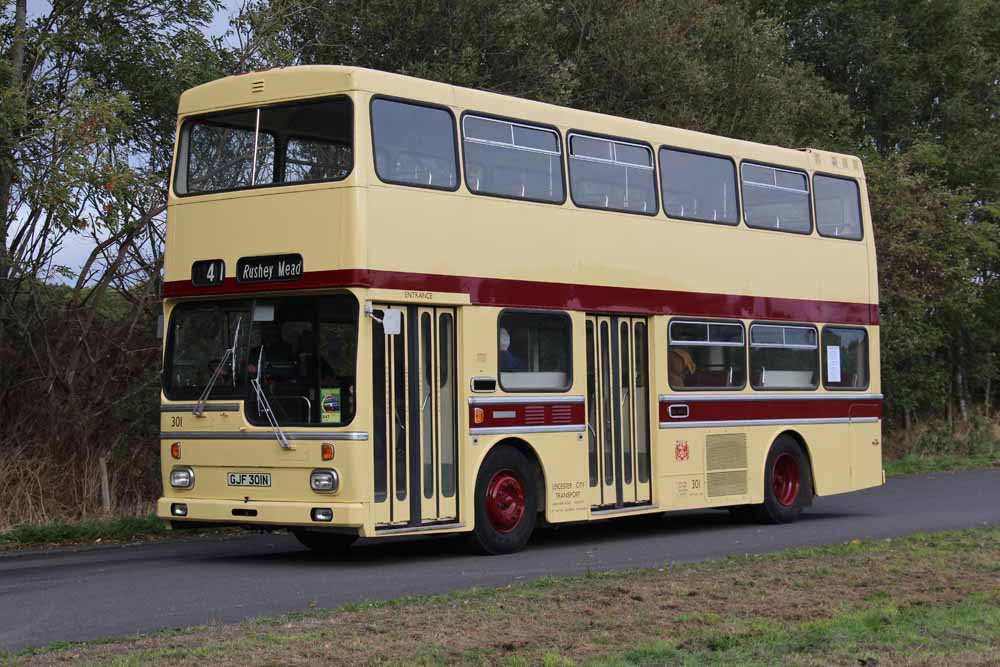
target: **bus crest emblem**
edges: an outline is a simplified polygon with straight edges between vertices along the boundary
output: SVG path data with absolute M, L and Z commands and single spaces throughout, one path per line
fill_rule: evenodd
M 684 440 L 677 440 L 675 446 L 675 459 L 678 461 L 686 461 L 689 457 L 689 448 L 688 441 Z

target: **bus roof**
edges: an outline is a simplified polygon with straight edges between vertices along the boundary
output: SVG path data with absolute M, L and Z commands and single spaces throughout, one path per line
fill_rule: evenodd
M 308 65 L 265 70 L 232 76 L 206 83 L 185 91 L 180 98 L 178 114 L 184 116 L 233 108 L 324 96 L 335 92 L 358 91 L 407 98 L 549 124 L 565 129 L 576 129 L 726 154 L 755 154 L 757 158 L 806 169 L 844 174 L 856 178 L 865 178 L 861 160 L 854 156 L 811 148 L 791 149 L 666 126 L 541 102 L 365 68 L 329 65 Z

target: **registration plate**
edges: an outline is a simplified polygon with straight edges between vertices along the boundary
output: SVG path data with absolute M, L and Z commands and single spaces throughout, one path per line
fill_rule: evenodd
M 241 473 L 231 472 L 227 474 L 227 482 L 229 486 L 248 487 L 271 487 L 271 473 Z

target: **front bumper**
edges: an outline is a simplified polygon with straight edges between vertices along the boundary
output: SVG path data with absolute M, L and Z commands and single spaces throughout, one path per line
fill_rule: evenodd
M 246 525 L 337 527 L 364 528 L 366 516 L 366 506 L 361 503 L 348 503 L 326 502 L 320 498 L 313 502 L 252 501 L 205 499 L 178 497 L 162 497 L 157 502 L 157 516 L 165 520 L 176 522 L 240 524 Z M 334 514 L 331 522 L 316 522 L 311 519 L 311 510 L 318 507 L 329 508 Z M 187 505 L 187 516 L 179 517 L 171 515 L 171 506 L 174 502 Z M 248 516 L 254 510 L 256 515 Z

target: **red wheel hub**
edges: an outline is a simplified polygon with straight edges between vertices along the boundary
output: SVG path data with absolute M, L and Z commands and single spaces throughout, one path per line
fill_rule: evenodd
M 785 452 L 778 456 L 773 465 L 771 478 L 772 494 L 779 504 L 788 507 L 792 506 L 799 495 L 800 483 L 800 471 L 798 463 L 795 458 Z
M 489 483 L 486 490 L 485 506 L 487 515 L 492 526 L 500 533 L 509 533 L 520 523 L 525 511 L 525 494 L 523 485 L 520 479 L 512 469 L 502 469 L 494 474 Z

